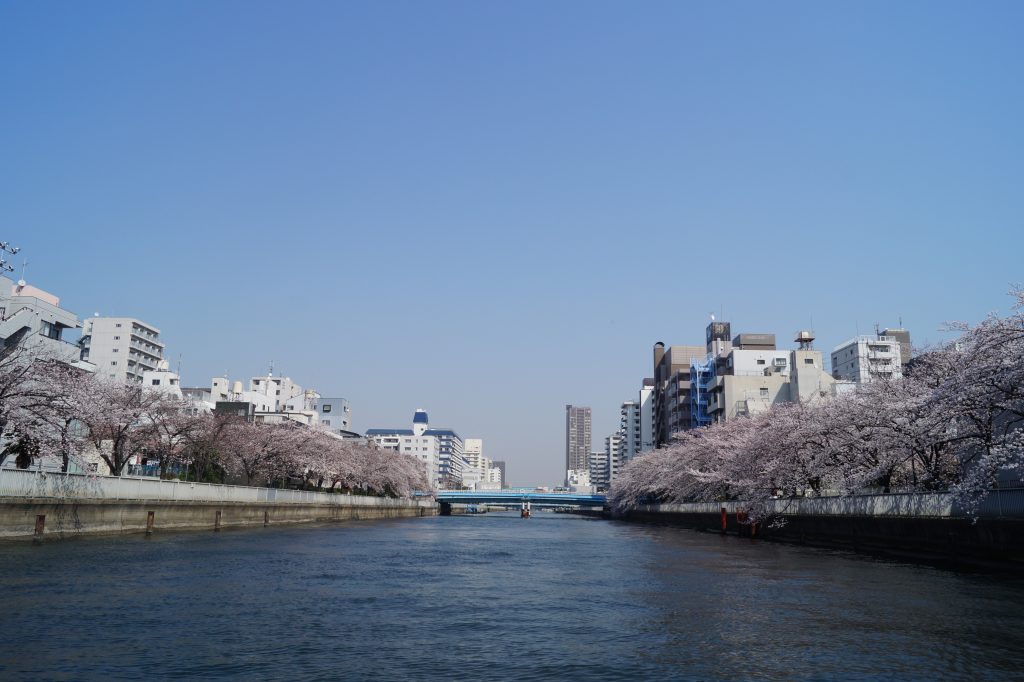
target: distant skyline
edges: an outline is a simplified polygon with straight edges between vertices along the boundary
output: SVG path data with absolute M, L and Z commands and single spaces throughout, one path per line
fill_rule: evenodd
M 232 2 L 0 4 L 0 149 L 0 238 L 21 246 L 29 283 L 56 294 L 77 315 L 135 316 L 160 328 L 171 362 L 190 386 L 229 372 L 233 379 L 265 374 L 269 363 L 303 386 L 351 400 L 356 430 L 408 424 L 418 407 L 465 437 L 483 437 L 486 456 L 506 461 L 512 484 L 553 484 L 564 478 L 566 404 L 591 406 L 594 443 L 617 429 L 620 403 L 635 398 L 655 344 L 700 344 L 710 312 L 725 317 L 735 332 L 774 332 L 784 348 L 798 329 L 813 328 L 823 354 L 845 339 L 902 321 L 917 345 L 946 338 L 938 330 L 946 320 L 979 321 L 988 311 L 1009 309 L 1008 287 L 1024 279 L 1019 261 L 1024 238 L 1024 40 L 1024 4 L 1009 2 L 798 3 L 729 5 L 679 2 L 434 3 Z

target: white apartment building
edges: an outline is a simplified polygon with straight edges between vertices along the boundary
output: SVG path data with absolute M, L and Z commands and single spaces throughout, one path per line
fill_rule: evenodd
M 902 377 L 902 344 L 897 337 L 880 334 L 876 336 L 858 336 L 836 346 L 831 353 L 832 376 L 836 379 L 851 381 L 858 383 L 866 383 L 878 378 L 892 379 Z
M 147 370 L 143 372 L 142 385 L 148 389 L 163 392 L 179 400 L 183 400 L 183 395 L 178 374 L 169 370 L 167 361 L 161 361 L 156 370 Z
M 366 438 L 381 447 L 412 456 L 421 461 L 428 481 L 433 489 L 438 489 L 440 482 L 440 442 L 435 436 L 419 435 L 408 429 L 371 429 L 367 431 Z
M 654 449 L 656 445 L 655 438 L 654 388 L 654 379 L 644 379 L 643 383 L 639 392 L 638 400 L 640 424 L 639 452 L 646 452 Z
M 590 483 L 595 487 L 596 491 L 601 492 L 607 490 L 610 483 L 610 478 L 607 452 L 599 452 L 595 451 L 590 453 L 588 464 L 588 470 Z
M 466 463 L 462 477 L 463 487 L 474 489 L 478 483 L 486 481 L 487 475 L 487 459 L 483 455 L 483 440 L 478 438 L 465 438 L 463 458 Z
M 318 394 L 313 408 L 318 412 L 320 425 L 334 434 L 352 438 L 352 413 L 349 401 L 343 398 L 324 398 Z
M 288 402 L 296 398 L 304 399 L 304 392 L 301 386 L 295 383 L 288 377 L 275 377 L 271 373 L 265 376 L 250 378 L 249 391 L 255 393 L 261 393 L 273 401 L 273 411 L 283 410 Z
M 627 401 L 621 404 L 620 413 L 620 428 L 619 432 L 621 439 L 621 455 L 623 464 L 640 453 L 642 440 L 641 431 L 641 406 L 635 401 Z
M 160 330 L 135 318 L 123 317 L 94 317 L 85 320 L 81 338 L 79 342 L 81 360 L 89 362 L 96 366 L 96 372 L 99 377 L 141 384 L 145 371 L 156 371 L 164 359 L 165 346 L 159 339 Z
M 608 468 L 608 478 L 609 486 L 617 478 L 621 467 L 623 463 L 623 438 L 620 432 L 616 432 L 605 437 L 605 456 Z

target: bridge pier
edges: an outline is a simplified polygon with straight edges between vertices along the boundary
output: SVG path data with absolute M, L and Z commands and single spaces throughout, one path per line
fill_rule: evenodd
M 451 516 L 452 512 L 452 503 L 442 501 L 439 503 L 440 507 L 440 516 Z

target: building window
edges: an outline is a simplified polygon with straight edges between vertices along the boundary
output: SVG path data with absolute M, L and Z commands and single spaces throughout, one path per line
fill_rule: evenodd
M 153 379 L 152 381 L 152 385 L 156 386 L 160 384 L 160 380 L 158 379 Z
M 113 350 L 112 348 L 112 352 L 116 353 L 120 351 L 119 350 L 118 348 L 114 348 Z
M 117 323 L 114 325 L 118 328 L 122 327 L 122 325 L 121 323 Z
M 332 405 L 328 404 L 326 404 L 322 406 L 322 411 L 325 413 L 330 413 L 332 409 Z
M 120 340 L 120 336 L 115 335 L 114 338 L 114 340 Z
M 767 388 L 760 388 L 760 397 L 765 398 L 769 397 L 769 389 Z
M 805 358 L 804 360 L 804 364 L 811 365 L 813 365 L 814 361 L 813 358 Z
M 118 364 L 116 360 L 112 361 L 111 360 L 111 365 L 114 366 L 116 366 Z
M 766 361 L 763 359 L 757 359 L 756 362 L 757 365 L 765 365 Z

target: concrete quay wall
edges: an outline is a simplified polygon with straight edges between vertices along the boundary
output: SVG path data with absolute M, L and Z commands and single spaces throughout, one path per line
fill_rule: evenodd
M 22 498 L 0 498 L 0 538 L 64 538 L 83 535 L 158 532 L 166 530 L 217 530 L 224 528 L 315 522 L 374 519 L 407 518 L 438 515 L 438 506 L 434 501 L 362 497 L 357 504 L 324 504 L 217 502 L 203 501 Z
M 654 504 L 630 511 L 618 517 L 628 521 L 674 525 L 709 532 L 766 540 L 842 549 L 898 558 L 967 566 L 1011 567 L 1015 570 L 1024 569 L 1024 520 L 1017 518 L 981 518 L 976 520 L 946 516 L 881 516 L 846 514 L 788 514 L 780 517 L 781 524 L 753 524 L 746 522 L 742 514 L 731 509 L 726 512 L 724 525 L 721 512 L 683 511 L 684 505 L 658 505 Z

